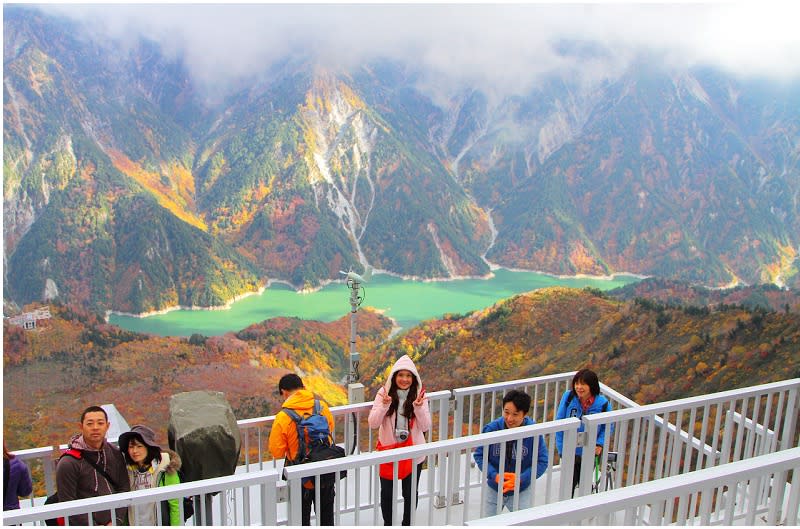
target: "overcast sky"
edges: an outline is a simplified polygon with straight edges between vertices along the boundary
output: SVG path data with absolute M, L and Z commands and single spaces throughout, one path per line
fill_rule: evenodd
M 141 34 L 159 42 L 168 55 L 182 55 L 196 80 L 206 85 L 216 85 L 265 71 L 267 66 L 289 53 L 304 50 L 328 66 L 356 65 L 378 56 L 409 61 L 428 74 L 430 82 L 457 85 L 468 83 L 499 92 L 523 92 L 543 73 L 576 71 L 589 78 L 613 74 L 639 53 L 648 52 L 675 66 L 712 64 L 737 75 L 765 77 L 777 80 L 800 80 L 800 2 L 776 2 L 767 0 L 724 4 L 717 2 L 705 4 L 694 3 L 482 4 L 314 4 L 288 5 L 276 4 L 138 4 L 53 5 L 47 8 L 86 22 L 95 35 L 128 41 Z M 600 43 L 608 53 L 599 56 L 564 52 L 566 41 L 575 49 L 586 50 Z

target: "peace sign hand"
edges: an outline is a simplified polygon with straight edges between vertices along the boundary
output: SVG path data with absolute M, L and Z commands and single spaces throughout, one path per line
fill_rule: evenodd
M 424 388 L 425 387 L 423 387 L 417 397 L 414 401 L 413 404 L 416 406 L 421 406 L 423 403 L 425 396 L 426 392 Z

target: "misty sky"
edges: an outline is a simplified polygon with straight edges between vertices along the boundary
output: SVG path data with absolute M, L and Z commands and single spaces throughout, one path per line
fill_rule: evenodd
M 85 22 L 94 36 L 117 40 L 123 46 L 141 35 L 159 42 L 167 55 L 183 57 L 196 81 L 205 87 L 223 89 L 230 81 L 241 80 L 265 71 L 269 65 L 290 53 L 303 52 L 328 66 L 355 66 L 378 56 L 406 61 L 420 69 L 431 84 L 455 87 L 468 84 L 499 93 L 522 93 L 544 73 L 577 73 L 589 80 L 614 75 L 633 58 L 645 53 L 655 61 L 681 67 L 707 63 L 737 75 L 765 77 L 777 80 L 800 80 L 800 32 L 797 27 L 800 2 L 752 1 L 734 4 L 711 3 L 637 4 L 624 3 L 552 4 L 348 4 L 171 4 L 95 4 L 76 6 L 57 4 L 45 8 Z

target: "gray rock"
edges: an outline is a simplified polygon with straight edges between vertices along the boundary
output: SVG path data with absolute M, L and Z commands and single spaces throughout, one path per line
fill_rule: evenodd
M 207 391 L 192 391 L 173 395 L 170 400 L 169 409 L 168 441 L 170 448 L 180 455 L 182 462 L 182 471 L 185 481 L 190 481 L 232 475 L 238 463 L 241 445 L 240 432 L 231 407 L 221 392 Z

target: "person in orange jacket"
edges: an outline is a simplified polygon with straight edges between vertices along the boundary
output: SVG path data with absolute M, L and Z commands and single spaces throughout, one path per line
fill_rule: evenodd
M 274 459 L 294 460 L 297 456 L 298 446 L 297 425 L 287 413 L 280 411 L 276 416 L 272 426 L 269 438 L 269 450 Z M 315 395 L 305 388 L 303 381 L 298 375 L 291 373 L 282 377 L 279 382 L 278 389 L 281 395 L 285 400 L 282 407 L 293 410 L 302 417 L 311 414 L 314 408 Z M 321 525 L 334 525 L 334 512 L 335 485 L 320 488 L 320 505 L 315 505 L 315 511 L 320 519 Z M 302 503 L 302 526 L 310 525 L 311 506 L 315 503 L 315 496 L 314 483 L 310 481 L 303 484 Z M 325 401 L 320 401 L 321 407 L 321 415 L 327 419 L 330 432 L 334 432 L 334 419 Z

